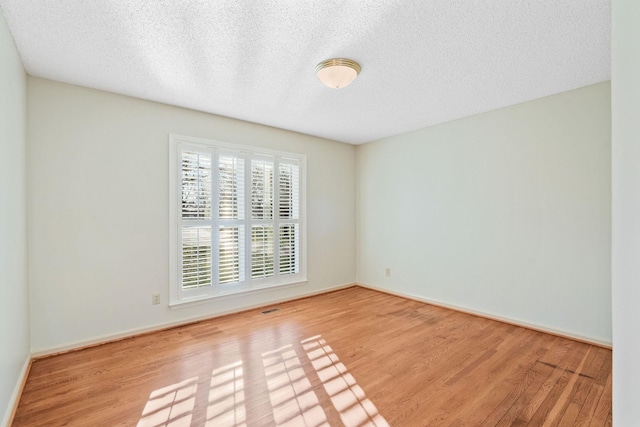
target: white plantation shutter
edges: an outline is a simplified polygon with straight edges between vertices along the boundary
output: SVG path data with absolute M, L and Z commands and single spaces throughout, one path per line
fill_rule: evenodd
M 279 213 L 281 219 L 299 219 L 299 187 L 300 183 L 299 174 L 299 165 L 295 163 L 291 160 L 287 160 L 287 163 L 280 164 L 279 177 Z
M 300 197 L 300 166 L 299 161 L 292 159 L 283 159 L 279 169 L 279 259 L 280 275 L 291 275 L 299 273 L 299 263 L 300 259 L 299 248 Z
M 219 188 L 219 215 L 220 219 L 229 219 L 236 220 L 244 218 L 244 159 L 225 154 L 219 156 L 219 180 L 218 184 Z
M 295 274 L 299 272 L 299 231 L 298 224 L 287 224 L 279 226 L 279 258 L 280 274 Z
M 304 196 L 304 156 L 172 135 L 170 139 L 171 177 L 171 227 L 170 240 L 173 253 L 171 259 L 171 305 L 217 296 L 305 281 Z
M 274 206 L 274 164 L 273 159 L 252 159 L 251 166 L 251 210 L 253 219 L 272 219 Z
M 252 197 L 251 204 L 252 216 L 251 239 L 251 279 L 270 277 L 274 275 L 274 267 L 275 259 L 273 215 L 274 205 L 274 157 L 258 157 L 251 160 L 251 187 Z
M 251 241 L 252 239 L 251 275 L 252 279 L 263 277 L 269 277 L 274 275 L 274 240 L 273 225 L 258 225 L 252 227 L 252 232 Z
M 211 166 L 212 158 L 209 152 L 186 149 L 181 152 L 180 170 L 181 194 L 180 206 L 182 227 L 181 264 L 181 286 L 183 290 L 196 289 L 203 287 L 211 286 L 211 242 L 211 201 L 212 187 L 211 176 L 212 170 Z
M 224 284 L 238 282 L 244 279 L 243 270 L 243 258 L 241 249 L 243 240 L 242 237 L 242 231 L 236 226 L 231 227 L 220 227 L 219 232 L 219 283 Z
M 181 167 L 181 192 L 182 196 L 181 209 L 183 219 L 211 219 L 211 157 L 210 153 L 204 153 L 186 150 L 182 152 Z
M 184 289 L 211 285 L 211 227 L 185 227 L 182 231 L 182 286 Z
M 220 153 L 218 157 L 218 163 L 219 175 L 217 192 L 219 196 L 218 222 L 219 220 L 218 283 L 221 291 L 235 289 L 228 284 L 244 282 L 245 273 L 244 271 L 245 259 L 244 249 L 245 245 L 244 235 L 245 189 L 245 160 L 236 154 Z

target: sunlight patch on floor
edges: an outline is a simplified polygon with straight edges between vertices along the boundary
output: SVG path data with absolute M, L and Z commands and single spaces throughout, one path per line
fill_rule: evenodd
M 295 350 L 292 345 L 287 345 L 278 349 L 262 354 L 264 369 L 275 421 L 277 426 L 314 426 L 329 426 L 326 416 L 322 408 L 309 380 L 306 376 Z
M 331 348 L 321 336 L 318 335 L 301 341 L 299 345 L 289 344 L 261 354 L 264 377 L 259 376 L 260 382 L 265 381 L 272 412 L 258 415 L 272 418 L 277 427 L 330 427 L 325 409 L 334 414 L 332 404 L 345 427 L 390 427 L 387 422 Z M 254 384 L 259 379 L 250 373 L 251 379 L 245 376 L 243 361 L 240 360 L 212 370 L 209 391 L 203 390 L 197 397 L 206 403 L 206 416 L 205 427 L 248 427 L 245 389 L 246 384 Z M 190 427 L 196 408 L 196 392 L 198 388 L 198 377 L 193 377 L 151 392 L 137 427 Z M 321 383 L 327 395 L 318 387 L 315 392 L 311 382 Z M 203 415 L 204 405 L 199 404 L 198 418 Z M 322 394 L 324 409 L 319 399 L 316 391 Z M 305 366 L 301 363 L 300 356 L 305 360 Z
M 242 361 L 236 362 L 213 370 L 209 394 L 207 412 L 207 420 L 205 426 L 210 427 L 229 426 L 246 427 L 246 411 L 244 403 L 244 383 Z
M 366 396 L 364 392 L 332 349 L 320 335 L 305 340 L 301 342 L 308 356 L 335 408 L 339 411 L 341 419 L 347 427 L 364 426 L 389 427 L 388 423 L 378 412 L 377 408 Z
M 191 423 L 192 413 L 195 406 L 195 396 L 198 384 L 197 383 L 198 377 L 194 377 L 159 389 L 152 392 L 143 410 L 142 416 L 136 426 L 141 427 L 189 427 Z

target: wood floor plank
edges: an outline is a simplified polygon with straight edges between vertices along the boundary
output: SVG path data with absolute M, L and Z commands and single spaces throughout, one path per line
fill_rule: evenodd
M 612 425 L 612 415 L 611 411 L 612 399 L 612 376 L 608 375 L 606 383 L 599 398 L 596 405 L 593 417 L 589 420 L 592 427 L 600 426 L 608 426 Z
M 266 315 L 257 310 L 217 318 L 33 361 L 15 416 L 13 426 L 272 426 L 283 425 L 344 426 L 533 425 L 611 425 L 611 351 L 590 345 L 358 287 L 353 288 L 277 305 L 280 310 Z
M 523 372 L 522 375 L 523 379 L 521 387 L 517 388 L 510 395 L 518 398 L 508 400 L 496 406 L 493 417 L 485 420 L 484 425 L 508 426 L 512 425 L 519 415 L 527 406 L 531 405 L 536 395 L 550 377 L 553 371 L 547 366 L 539 364 L 535 364 L 531 369 Z M 516 394 L 520 388 L 524 389 L 522 393 Z

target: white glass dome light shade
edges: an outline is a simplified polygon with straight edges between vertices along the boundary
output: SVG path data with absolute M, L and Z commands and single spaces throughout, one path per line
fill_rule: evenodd
M 360 65 L 354 60 L 335 58 L 320 62 L 316 68 L 318 78 L 328 87 L 335 89 L 343 88 L 349 85 L 358 75 L 361 69 Z

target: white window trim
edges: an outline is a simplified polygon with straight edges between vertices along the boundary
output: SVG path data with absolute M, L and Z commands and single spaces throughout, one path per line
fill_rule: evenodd
M 285 152 L 219 141 L 174 134 L 169 134 L 169 237 L 170 297 L 169 306 L 174 309 L 203 303 L 215 299 L 226 299 L 230 297 L 262 292 L 271 288 L 277 288 L 303 284 L 307 282 L 306 229 L 306 156 L 298 153 Z M 278 275 L 265 279 L 255 279 L 245 278 L 245 282 L 224 292 L 217 290 L 215 285 L 210 286 L 208 292 L 191 296 L 182 291 L 181 250 L 180 245 L 181 241 L 180 214 L 181 187 L 180 168 L 178 164 L 180 160 L 181 149 L 183 145 L 193 147 L 201 147 L 218 152 L 226 150 L 245 153 L 250 161 L 251 156 L 270 155 L 277 159 L 281 157 L 298 160 L 300 167 L 300 208 L 300 217 L 298 221 L 299 233 L 299 272 L 294 275 Z M 248 222 L 250 213 L 248 210 L 245 214 Z M 253 279 L 254 285 L 249 284 Z M 276 160 L 274 167 L 278 164 Z

